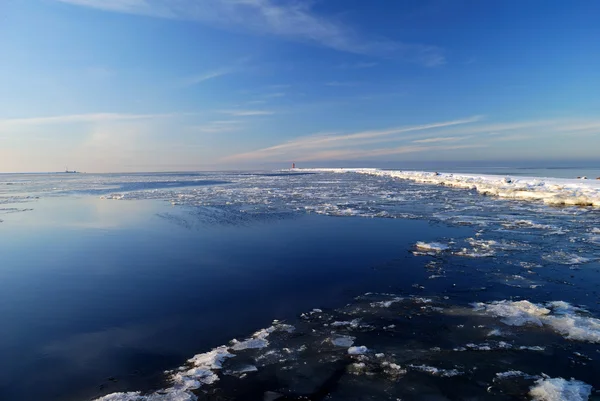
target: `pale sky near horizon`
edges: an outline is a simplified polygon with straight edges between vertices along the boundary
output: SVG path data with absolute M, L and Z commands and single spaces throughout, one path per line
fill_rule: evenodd
M 599 1 L 555 1 L 341 0 L 32 0 L 0 2 L 0 172 L 60 171 L 66 167 L 89 172 L 230 169 L 297 164 L 328 165 L 413 161 L 567 160 L 600 159 L 600 23 Z

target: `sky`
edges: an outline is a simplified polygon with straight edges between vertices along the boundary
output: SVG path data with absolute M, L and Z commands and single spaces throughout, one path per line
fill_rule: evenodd
M 352 166 L 418 162 L 462 163 L 600 160 L 600 1 L 517 0 L 89 0 L 0 0 L 0 172 L 62 171 L 66 168 L 89 172 L 166 171 L 272 168 L 298 166 Z

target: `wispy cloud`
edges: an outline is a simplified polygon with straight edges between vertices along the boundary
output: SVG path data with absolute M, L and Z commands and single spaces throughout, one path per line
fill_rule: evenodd
M 465 136 L 461 137 L 437 137 L 422 139 L 417 140 L 413 140 L 412 143 L 427 143 L 448 142 L 452 142 L 464 140 L 470 138 L 470 136 Z
M 320 161 L 343 160 L 365 160 L 385 156 L 390 156 L 404 154 L 430 152 L 435 152 L 439 155 L 442 152 L 465 149 L 471 149 L 487 147 L 485 144 L 467 144 L 465 145 L 443 146 L 404 146 L 389 148 L 384 148 L 369 150 L 336 150 L 324 151 L 311 154 L 305 156 L 300 159 L 293 159 L 303 161 Z
M 263 159 L 274 159 L 294 156 L 298 159 L 324 149 L 331 148 L 347 148 L 362 145 L 366 141 L 379 140 L 384 138 L 388 140 L 394 137 L 408 133 L 458 125 L 471 123 L 479 120 L 482 117 L 476 116 L 471 118 L 405 127 L 393 128 L 385 130 L 379 130 L 365 131 L 349 134 L 316 134 L 303 137 L 274 146 L 250 152 L 229 156 L 226 160 L 233 161 L 247 161 Z
M 0 128 L 42 125 L 76 123 L 93 123 L 138 120 L 143 120 L 159 118 L 167 118 L 185 115 L 185 113 L 140 114 L 111 113 L 91 113 L 87 114 L 80 114 L 64 115 L 39 117 L 4 119 L 0 119 Z
M 240 29 L 259 34 L 267 34 L 295 41 L 311 42 L 340 51 L 365 55 L 395 57 L 431 67 L 446 63 L 442 49 L 435 46 L 399 42 L 386 39 L 369 38 L 359 34 L 353 29 L 338 21 L 318 14 L 313 9 L 314 2 L 293 0 L 177 0 L 55 0 L 63 3 L 109 11 L 165 18 L 191 20 L 221 26 L 232 29 Z
M 266 110 L 221 110 L 220 112 L 224 114 L 241 117 L 248 116 L 260 116 L 271 115 L 276 114 L 272 111 Z
M 407 153 L 428 152 L 446 152 L 474 148 L 489 148 L 500 142 L 519 142 L 557 138 L 571 138 L 575 135 L 586 136 L 600 133 L 600 122 L 596 120 L 587 120 L 577 119 L 563 120 L 555 119 L 494 123 L 481 123 L 482 117 L 477 116 L 469 118 L 413 126 L 357 132 L 348 134 L 332 133 L 320 133 L 301 137 L 269 147 L 226 157 L 223 162 L 279 161 L 292 160 L 301 161 L 354 160 L 376 158 Z M 463 142 L 458 145 L 451 142 Z
M 199 74 L 188 77 L 182 80 L 181 85 L 184 86 L 193 86 L 201 83 L 206 81 L 221 77 L 225 75 L 231 74 L 234 70 L 227 68 L 217 70 L 213 71 Z

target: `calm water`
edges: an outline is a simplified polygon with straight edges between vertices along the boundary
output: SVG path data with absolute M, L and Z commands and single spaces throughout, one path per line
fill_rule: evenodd
M 283 319 L 299 328 L 293 337 L 274 336 L 271 347 L 292 352 L 269 363 L 270 348 L 242 352 L 237 358 L 260 367 L 258 375 L 240 383 L 226 375 L 203 396 L 235 400 L 262 399 L 263 392 L 285 387 L 294 394 L 318 394 L 325 387 L 334 399 L 352 399 L 359 394 L 377 394 L 378 399 L 459 399 L 475 394 L 486 400 L 521 399 L 541 373 L 582 380 L 599 388 L 597 343 L 600 339 L 600 300 L 597 287 L 600 281 L 600 212 L 592 207 L 554 208 L 540 203 L 499 200 L 470 191 L 354 174 L 291 174 L 274 172 L 95 175 L 7 175 L 0 177 L 0 355 L 0 400 L 88 400 L 117 391 L 150 390 L 169 386 L 162 371 L 180 366 L 190 357 L 270 325 L 272 319 Z M 492 301 L 525 301 L 540 305 L 559 300 L 584 307 L 588 312 L 568 310 L 544 320 L 543 331 L 507 325 L 494 316 Z M 382 359 L 349 360 L 346 351 L 321 347 L 331 343 L 332 321 L 360 319 L 371 324 L 335 330 L 387 355 Z M 533 376 L 516 384 L 497 383 L 493 376 L 512 367 Z M 368 378 L 390 370 L 380 363 L 400 364 L 406 372 L 390 381 L 371 383 Z M 457 382 L 422 371 L 425 364 L 462 372 Z M 485 302 L 492 312 L 475 316 L 472 303 Z M 395 296 L 410 297 L 388 309 L 371 304 L 395 300 Z M 569 340 L 573 327 L 559 315 L 576 321 L 581 339 Z M 297 371 L 301 365 L 311 368 L 299 376 L 280 376 L 280 371 Z M 298 315 L 320 307 L 324 312 L 298 320 Z M 464 346 L 471 343 L 493 349 L 490 354 Z M 354 299 L 365 292 L 396 294 Z M 297 383 L 316 382 L 321 384 L 309 391 Z M 496 328 L 503 343 L 487 337 Z M 532 345 L 544 350 L 541 354 L 528 350 Z M 402 393 L 407 388 L 420 389 L 415 393 Z M 558 321 L 566 331 L 553 328 Z M 293 352 L 308 347 L 305 355 Z M 484 391 L 491 384 L 498 392 Z M 348 364 L 365 363 L 365 369 Z M 412 297 L 432 297 L 427 302 Z M 323 366 L 323 352 L 330 358 Z
M 0 398 L 4 400 L 80 400 L 123 389 L 143 389 L 153 386 L 162 370 L 176 366 L 192 355 L 267 325 L 275 318 L 288 319 L 315 307 L 342 306 L 356 295 L 371 290 L 393 291 L 423 280 L 426 273 L 407 252 L 416 235 L 423 239 L 433 239 L 436 235 L 463 235 L 468 229 L 433 227 L 427 222 L 374 219 L 346 219 L 308 215 L 235 225 L 196 224 L 189 228 L 159 214 L 168 212 L 189 220 L 187 213 L 154 201 L 110 202 L 93 197 L 61 198 L 36 201 L 34 211 L 13 214 L 0 225 L 0 299 L 1 339 Z

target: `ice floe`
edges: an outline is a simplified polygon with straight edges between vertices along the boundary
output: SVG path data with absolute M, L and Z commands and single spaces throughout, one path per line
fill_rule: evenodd
M 429 374 L 434 376 L 447 377 L 451 377 L 460 375 L 465 374 L 455 369 L 443 369 L 425 365 L 409 365 L 410 368 L 417 371 Z
M 525 177 L 513 178 L 490 175 L 461 174 L 414 171 L 385 170 L 370 168 L 356 169 L 308 169 L 302 171 L 324 171 L 340 173 L 354 173 L 408 180 L 420 183 L 439 185 L 474 190 L 482 194 L 511 199 L 539 201 L 553 205 L 572 205 L 600 207 L 600 182 L 570 179 Z
M 475 310 L 484 312 L 501 318 L 502 322 L 508 325 L 515 326 L 533 325 L 549 327 L 567 339 L 596 343 L 600 343 L 600 319 L 587 316 L 587 311 L 581 308 L 573 306 L 568 303 L 560 301 L 550 302 L 543 304 L 535 304 L 525 300 L 521 301 L 508 301 L 504 300 L 487 303 L 474 303 Z
M 368 348 L 365 346 L 356 346 L 348 348 L 348 354 L 351 355 L 362 355 L 367 353 L 368 352 Z
M 592 386 L 580 381 L 572 379 L 570 380 L 566 380 L 562 378 L 544 378 L 537 380 L 535 385 L 531 389 L 529 393 L 533 400 L 538 401 L 587 401 L 591 394 Z
M 420 241 L 415 244 L 416 248 L 420 250 L 436 252 L 441 252 L 445 251 L 449 249 L 449 246 L 446 244 L 435 242 L 428 243 L 426 242 Z

